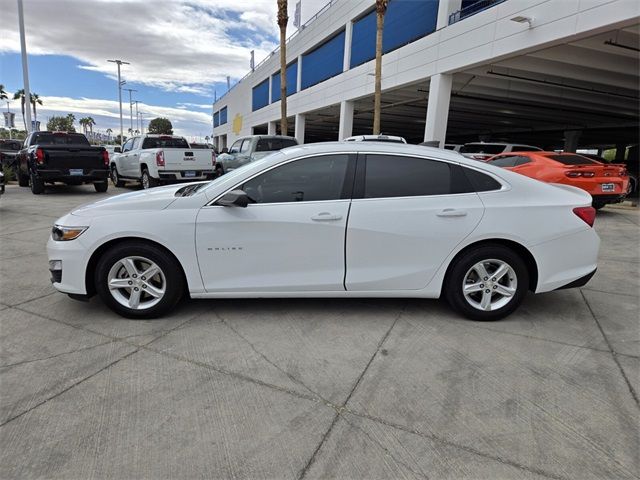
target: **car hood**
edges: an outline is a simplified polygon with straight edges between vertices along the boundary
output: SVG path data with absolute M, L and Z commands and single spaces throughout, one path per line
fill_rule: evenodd
M 176 200 L 175 192 L 189 184 L 178 184 L 127 193 L 108 198 L 100 201 L 82 206 L 71 212 L 72 215 L 82 217 L 92 217 L 104 215 L 109 215 L 117 212 L 132 211 L 144 211 L 161 210 L 166 208 Z

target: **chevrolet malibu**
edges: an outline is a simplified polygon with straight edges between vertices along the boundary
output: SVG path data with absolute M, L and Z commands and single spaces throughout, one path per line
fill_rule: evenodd
M 76 299 L 85 299 L 97 293 L 113 311 L 130 318 L 153 318 L 168 312 L 183 298 L 332 297 L 390 297 L 445 298 L 456 311 L 474 320 L 498 320 L 514 311 L 529 291 L 540 293 L 584 285 L 596 271 L 599 239 L 592 227 L 595 215 L 589 194 L 572 186 L 548 184 L 487 164 L 464 158 L 455 152 L 418 146 L 369 142 L 338 142 L 292 147 L 246 165 L 211 182 L 163 187 L 120 195 L 76 209 L 56 222 L 47 248 L 54 288 Z

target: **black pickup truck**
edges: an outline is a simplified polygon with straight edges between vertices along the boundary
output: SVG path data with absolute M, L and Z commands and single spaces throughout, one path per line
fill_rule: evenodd
M 69 185 L 76 185 L 92 183 L 97 192 L 106 192 L 108 187 L 109 167 L 109 154 L 103 147 L 92 147 L 84 135 L 75 133 L 39 131 L 31 133 L 25 141 L 23 149 L 18 153 L 17 160 L 18 171 L 17 173 L 19 185 L 24 187 L 29 186 L 34 194 L 44 193 L 45 183 L 63 182 Z

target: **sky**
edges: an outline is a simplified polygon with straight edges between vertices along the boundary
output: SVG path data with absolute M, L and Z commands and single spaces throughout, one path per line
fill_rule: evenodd
M 256 65 L 278 45 L 275 0 L 23 0 L 31 92 L 37 93 L 44 102 L 36 110 L 43 129 L 49 116 L 73 113 L 76 117 L 91 116 L 97 122 L 93 130 L 103 132 L 108 128 L 119 133 L 119 113 L 116 65 L 106 59 L 121 59 L 131 64 L 122 66 L 123 87 L 138 90 L 132 93 L 146 122 L 155 117 L 164 116 L 171 120 L 176 134 L 188 136 L 190 140 L 201 140 L 211 133 L 211 105 L 216 95 L 226 92 L 226 77 L 231 76 L 232 84 L 249 72 L 250 51 L 255 50 Z M 0 5 L 0 83 L 10 95 L 23 87 L 16 0 L 1 0 Z M 302 22 L 316 13 L 329 0 L 302 0 Z M 129 92 L 123 90 L 123 114 L 125 135 L 130 125 Z M 12 101 L 10 107 L 16 115 L 16 126 L 23 124 L 19 101 Z M 292 24 L 295 0 L 289 0 L 289 32 L 296 31 Z

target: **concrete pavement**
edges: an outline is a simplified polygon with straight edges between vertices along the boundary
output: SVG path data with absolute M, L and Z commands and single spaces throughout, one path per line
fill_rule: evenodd
M 640 473 L 639 439 L 640 331 L 638 322 L 640 283 L 639 210 L 607 207 L 599 213 L 595 225 L 603 240 L 598 273 L 585 288 L 528 297 L 519 312 L 500 322 L 476 323 L 457 317 L 442 302 L 414 300 L 231 300 L 186 302 L 170 316 L 156 321 L 131 321 L 115 316 L 95 298 L 89 303 L 74 302 L 50 287 L 44 246 L 54 219 L 76 206 L 127 190 L 111 188 L 107 194 L 96 194 L 91 187 L 59 187 L 39 197 L 12 184 L 0 199 L 0 478 L 267 478 L 566 479 L 637 478 Z

